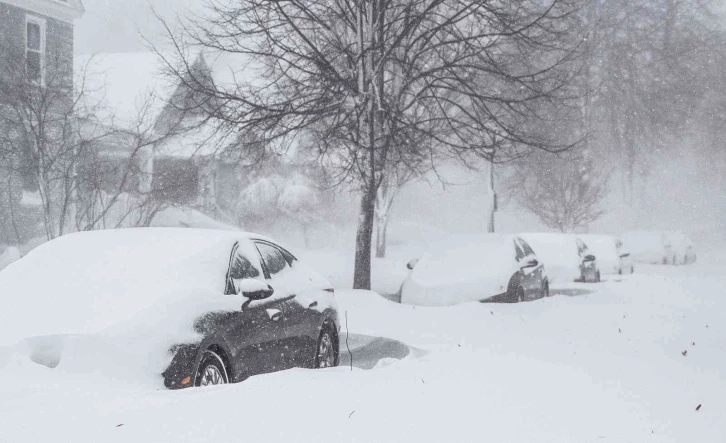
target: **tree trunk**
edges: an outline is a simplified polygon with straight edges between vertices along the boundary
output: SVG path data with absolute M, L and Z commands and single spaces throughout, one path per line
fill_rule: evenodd
M 387 227 L 389 219 L 388 215 L 381 217 L 377 217 L 376 224 L 377 233 L 376 244 L 376 258 L 385 258 L 386 254 L 387 236 Z
M 626 194 L 627 204 L 632 207 L 635 205 L 635 171 L 637 159 L 637 149 L 632 119 L 626 120 L 625 141 L 626 155 L 625 176 Z
M 364 125 L 366 132 L 368 155 L 366 169 L 363 179 L 363 192 L 357 230 L 354 273 L 353 289 L 371 290 L 371 262 L 372 242 L 375 217 L 375 209 L 378 190 L 376 160 L 376 150 L 377 144 L 376 135 L 378 120 L 376 116 L 377 112 L 376 93 L 374 85 L 375 79 L 364 76 L 362 78 L 367 80 L 366 88 L 368 96 L 367 111 L 367 117 Z M 372 77 L 374 76 L 373 67 L 373 53 L 369 52 L 366 57 L 362 57 L 365 61 L 363 68 Z M 367 34 L 372 38 L 373 33 L 371 28 Z M 366 25 L 373 24 L 370 19 Z
M 356 242 L 354 278 L 353 288 L 370 290 L 371 286 L 371 251 L 375 213 L 375 199 L 376 193 L 373 186 L 368 185 L 364 188 L 361 200 L 361 205 L 357 230 Z
M 302 227 L 302 231 L 304 243 L 306 249 L 309 249 L 309 241 L 308 228 L 308 224 L 307 222 L 303 222 L 301 223 Z
M 38 186 L 38 191 L 41 199 L 41 203 L 43 210 L 43 219 L 47 240 L 52 240 L 56 237 L 54 223 L 52 215 L 50 191 L 46 181 L 42 174 L 37 174 Z

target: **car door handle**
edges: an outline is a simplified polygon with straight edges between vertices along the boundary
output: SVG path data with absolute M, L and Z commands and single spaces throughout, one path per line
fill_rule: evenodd
M 268 315 L 272 321 L 279 321 L 282 317 L 282 311 L 278 309 L 266 309 L 266 311 Z
M 314 308 L 318 306 L 318 301 L 315 301 L 311 303 L 308 307 L 310 308 Z

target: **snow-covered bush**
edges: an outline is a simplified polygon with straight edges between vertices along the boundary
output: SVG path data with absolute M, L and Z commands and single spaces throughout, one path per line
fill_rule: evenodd
M 285 187 L 278 200 L 278 208 L 285 214 L 299 223 L 302 227 L 303 237 L 306 247 L 309 247 L 309 240 L 308 229 L 310 224 L 319 218 L 318 213 L 318 205 L 319 201 L 316 192 L 308 186 L 293 183 Z

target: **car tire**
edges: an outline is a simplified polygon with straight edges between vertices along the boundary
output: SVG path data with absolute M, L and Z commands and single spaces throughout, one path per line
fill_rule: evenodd
M 219 355 L 212 351 L 206 351 L 201 360 L 196 373 L 194 386 L 199 387 L 226 384 L 229 383 L 228 374 L 224 363 Z
M 550 293 L 549 286 L 548 282 L 545 282 L 543 286 L 542 293 L 542 297 L 540 298 L 546 298 L 550 297 Z
M 332 367 L 336 367 L 338 364 L 338 355 L 337 351 L 336 338 L 335 334 L 331 331 L 331 327 L 326 325 L 323 328 L 318 339 L 315 354 L 315 363 L 314 367 L 317 369 Z
M 595 283 L 600 283 L 601 281 L 601 275 L 599 271 L 596 274 L 595 279 Z
M 523 287 L 519 286 L 516 291 L 515 294 L 515 302 L 517 303 L 526 301 L 526 294 Z

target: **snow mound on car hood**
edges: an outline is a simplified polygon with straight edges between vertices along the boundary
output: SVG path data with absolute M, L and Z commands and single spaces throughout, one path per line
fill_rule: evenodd
M 206 230 L 149 228 L 91 232 L 68 235 L 42 245 L 0 274 L 0 300 L 4 306 L 0 313 L 0 345 L 17 342 L 23 338 L 42 335 L 94 333 L 133 319 L 141 324 L 157 328 L 170 322 L 189 321 L 180 313 L 196 311 L 195 305 L 229 304 L 232 297 L 223 297 L 225 274 L 231 249 L 236 240 L 248 235 L 243 233 Z
M 520 235 L 533 249 L 538 258 L 544 265 L 549 279 L 551 283 L 562 283 L 571 282 L 580 277 L 580 259 L 578 253 L 576 242 L 576 236 L 571 234 L 547 233 L 524 233 Z
M 474 237 L 462 238 L 454 237 L 435 246 L 418 261 L 402 288 L 402 302 L 412 304 L 431 306 L 452 305 L 468 301 L 483 300 L 506 291 L 506 285 L 517 268 L 515 254 L 514 237 L 506 235 L 483 235 Z

